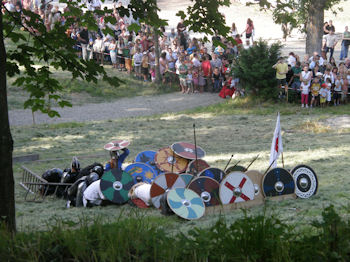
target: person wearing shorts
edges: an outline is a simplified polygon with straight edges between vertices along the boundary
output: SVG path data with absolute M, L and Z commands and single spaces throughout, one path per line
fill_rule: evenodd
M 244 32 L 243 30 L 242 36 L 245 31 L 246 35 L 246 43 L 249 48 L 250 45 L 250 37 L 252 40 L 252 44 L 254 44 L 253 36 L 254 28 L 253 22 L 249 17 L 247 20 L 246 28 Z
M 279 88 L 283 88 L 282 89 L 280 92 L 279 98 L 280 98 L 284 97 L 286 92 L 285 91 L 288 86 L 287 87 L 286 75 L 288 71 L 288 66 L 283 57 L 279 57 L 278 62 L 274 65 L 273 66 L 274 69 L 276 69 L 276 77 L 278 85 Z

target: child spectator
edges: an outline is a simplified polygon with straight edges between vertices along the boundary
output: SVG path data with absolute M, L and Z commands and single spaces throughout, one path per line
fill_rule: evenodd
M 326 85 L 325 83 L 321 85 L 321 88 L 319 92 L 320 96 L 320 104 L 321 108 L 324 108 L 325 106 L 328 93 L 327 88 L 327 83 Z
M 199 68 L 194 67 L 192 71 L 193 80 L 194 92 L 197 93 L 199 92 L 199 87 L 198 89 L 199 81 Z
M 193 85 L 193 80 L 192 69 L 188 69 L 186 79 L 187 93 L 190 94 L 188 93 L 192 93 L 194 92 Z
M 221 76 L 220 71 L 218 67 L 215 67 L 215 68 L 212 75 L 213 88 L 212 92 L 219 92 L 221 88 Z
M 349 83 L 349 79 L 348 81 L 347 76 L 344 80 L 343 78 L 343 82 L 344 82 L 342 86 L 341 102 L 344 104 L 348 103 L 347 102 L 347 98 Z
M 301 107 L 304 108 L 304 105 L 307 109 L 308 107 L 308 98 L 309 90 L 311 79 L 311 71 L 308 71 L 308 66 L 304 66 L 303 71 L 302 71 L 300 76 L 301 86 Z
M 295 91 L 299 90 L 301 82 L 300 81 L 300 74 L 302 71 L 301 65 L 299 61 L 297 61 L 295 66 L 293 68 L 292 66 L 293 76 L 291 80 L 289 84 L 288 82 L 289 87 L 291 84 L 291 88 Z
M 147 52 L 144 52 L 142 56 L 141 67 L 142 67 L 141 69 L 144 80 L 144 82 L 147 82 L 148 80 L 148 56 Z
M 156 77 L 155 71 L 155 67 L 150 67 L 150 71 L 151 79 L 152 82 L 155 82 L 155 77 L 156 79 L 155 75 Z
M 204 77 L 204 73 L 201 67 L 199 69 L 198 83 L 199 87 L 199 92 L 202 93 L 203 93 L 205 84 L 206 84 L 206 81 Z
M 117 58 L 116 53 L 117 55 L 116 50 L 116 42 L 114 38 L 113 38 L 110 43 L 108 47 L 113 68 L 117 68 Z
M 137 47 L 136 50 L 136 52 L 133 57 L 134 62 L 134 66 L 135 76 L 136 78 L 141 80 L 142 79 L 141 66 L 143 56 L 139 47 Z
M 311 109 L 312 107 L 317 105 L 318 95 L 319 97 L 319 91 L 321 87 L 320 85 L 320 81 L 319 76 L 316 76 L 313 81 L 312 85 L 311 86 L 311 91 L 312 97 L 310 105 Z
M 334 104 L 335 106 L 339 105 L 341 97 L 342 92 L 343 80 L 340 75 L 338 75 L 336 81 L 335 80 L 334 95 Z
M 326 89 L 327 87 L 327 96 L 326 100 L 327 102 L 327 106 L 329 106 L 332 98 L 332 94 L 331 91 L 332 85 L 331 80 L 332 79 L 328 78 L 327 79 L 325 82 L 327 86 Z
M 181 89 L 181 92 L 184 93 L 186 92 L 187 87 L 186 83 L 187 69 L 186 65 L 184 63 L 184 58 L 180 56 L 178 68 L 179 72 L 179 77 Z

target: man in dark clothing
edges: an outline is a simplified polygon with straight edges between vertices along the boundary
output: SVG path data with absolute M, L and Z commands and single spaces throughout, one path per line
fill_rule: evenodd
M 89 33 L 86 26 L 77 34 L 77 39 L 81 46 L 82 50 L 82 58 L 85 60 L 87 60 L 88 57 L 87 52 L 87 47 L 89 43 Z

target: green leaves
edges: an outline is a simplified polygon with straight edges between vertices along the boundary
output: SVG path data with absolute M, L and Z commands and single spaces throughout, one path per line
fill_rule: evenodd
M 221 36 L 227 36 L 229 32 L 230 28 L 225 25 L 225 19 L 224 15 L 219 12 L 219 8 L 223 6 L 230 6 L 230 0 L 193 0 L 194 4 L 188 7 L 186 13 L 183 11 L 179 11 L 176 15 L 180 17 L 184 20 L 184 24 L 190 28 L 188 29 L 197 32 L 203 33 L 206 35 L 212 35 L 217 34 Z
M 266 99 L 276 99 L 277 85 L 275 75 L 276 75 L 275 71 L 272 67 L 278 59 L 282 47 L 280 43 L 275 43 L 270 46 L 264 41 L 260 40 L 254 44 L 251 48 L 241 51 L 239 58 L 237 58 L 236 63 L 233 69 L 235 77 L 238 77 L 245 88 L 247 92 L 255 96 L 262 97 Z

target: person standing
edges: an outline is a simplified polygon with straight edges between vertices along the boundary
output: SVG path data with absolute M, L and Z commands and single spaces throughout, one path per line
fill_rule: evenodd
M 333 29 L 330 29 L 329 34 L 325 35 L 324 38 L 324 43 L 326 55 L 329 51 L 330 53 L 330 55 L 329 60 L 330 62 L 333 56 L 334 50 L 334 49 L 337 43 L 337 37 L 334 33 Z
M 242 34 L 242 36 L 245 31 L 246 34 L 246 43 L 249 48 L 250 45 L 250 37 L 252 40 L 252 46 L 254 43 L 253 37 L 254 31 L 254 26 L 253 22 L 249 17 L 247 20 L 246 28 L 244 32 L 243 30 Z
M 272 68 L 276 69 L 276 78 L 278 83 L 278 87 L 281 88 L 283 88 L 284 91 L 287 87 L 286 75 L 288 71 L 288 66 L 283 57 L 279 57 L 278 61 L 274 66 L 273 64 Z M 279 98 L 280 98 L 285 95 L 284 94 L 285 92 L 283 91 L 281 92 L 280 93 Z
M 348 26 L 345 26 L 345 30 L 342 36 L 341 50 L 340 55 L 340 60 L 343 60 L 348 57 L 348 52 L 350 41 L 350 32 L 348 30 Z
M 88 57 L 87 52 L 87 47 L 89 43 L 89 34 L 88 30 L 86 26 L 84 26 L 82 30 L 77 34 L 77 39 L 79 42 L 81 46 L 82 52 L 82 59 L 86 61 Z
M 310 85 L 311 81 L 312 72 L 310 71 L 308 66 L 304 66 L 303 70 L 300 75 L 301 87 L 300 85 L 301 93 L 301 107 L 304 108 L 304 105 L 307 109 L 308 107 L 308 97 L 310 89 Z

